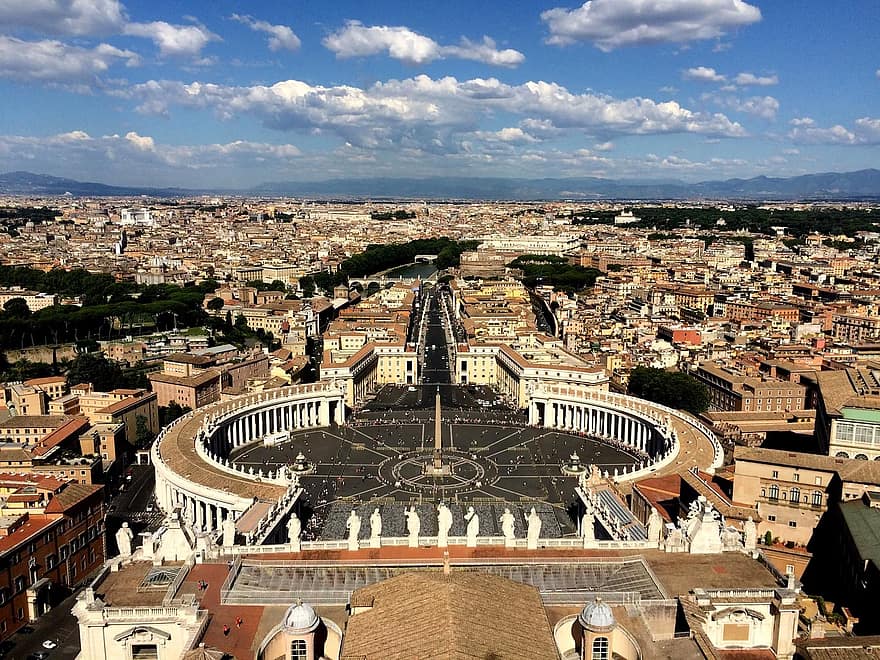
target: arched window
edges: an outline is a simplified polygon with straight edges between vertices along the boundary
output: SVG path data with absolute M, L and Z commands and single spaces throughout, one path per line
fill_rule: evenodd
M 812 505 L 817 506 L 821 506 L 823 498 L 821 491 L 813 491 L 812 496 Z
M 770 486 L 769 491 L 769 499 L 773 500 L 777 500 L 779 497 L 779 487 L 775 484 Z
M 840 451 L 842 452 L 837 452 L 835 455 L 836 458 L 849 458 L 849 455 L 845 452 L 844 452 Z
M 308 660 L 307 652 L 308 652 L 306 641 L 301 639 L 296 639 L 291 642 L 291 660 Z
M 593 642 L 591 660 L 609 660 L 609 641 L 607 637 L 597 637 Z
M 867 455 L 863 454 L 858 454 L 855 456 L 855 460 L 868 460 L 868 459 Z
M 789 500 L 794 503 L 798 503 L 800 499 L 800 492 L 798 488 L 791 488 L 789 494 Z

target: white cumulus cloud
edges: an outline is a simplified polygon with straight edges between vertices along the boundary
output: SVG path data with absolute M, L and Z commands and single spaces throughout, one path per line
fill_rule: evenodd
M 589 0 L 578 8 L 570 9 L 559 7 L 544 11 L 541 15 L 549 30 L 548 44 L 563 45 L 579 42 L 591 42 L 604 52 L 627 46 L 662 43 L 680 43 L 717 38 L 736 28 L 752 24 L 761 20 L 761 12 L 757 7 L 740 0 Z
M 189 145 L 159 144 L 151 137 L 132 131 L 123 136 L 109 135 L 94 137 L 80 129 L 46 137 L 0 135 L 0 165 L 14 167 L 15 159 L 23 158 L 40 167 L 42 171 L 53 171 L 61 161 L 81 175 L 106 180 L 112 164 L 112 172 L 135 183 L 143 183 L 143 171 L 153 171 L 166 176 L 170 173 L 169 183 L 175 183 L 174 173 L 199 170 L 235 172 L 238 167 L 265 166 L 269 172 L 274 167 L 284 166 L 300 159 L 302 154 L 296 146 L 291 144 L 271 144 L 239 140 L 226 143 L 213 143 Z M 4 162 L 2 154 L 10 154 L 9 162 Z
M 7 29 L 28 29 L 42 34 L 83 36 L 90 35 L 104 35 L 118 32 L 125 21 L 125 7 L 117 0 L 0 0 L 0 24 Z
M 789 123 L 793 126 L 798 127 L 810 127 L 815 125 L 816 123 L 814 119 L 809 117 L 792 118 Z
M 254 31 L 266 33 L 269 37 L 268 42 L 269 49 L 274 52 L 281 50 L 297 51 L 301 47 L 301 42 L 299 38 L 289 26 L 272 24 L 266 21 L 255 19 L 248 15 L 232 14 L 231 18 L 247 26 Z
M 704 82 L 722 82 L 726 80 L 725 76 L 719 73 L 713 68 L 702 66 L 686 69 L 682 75 L 683 79 Z
M 772 86 L 777 85 L 779 81 L 777 75 L 763 76 L 756 76 L 755 74 L 747 72 L 741 72 L 735 78 L 735 83 L 740 86 Z
M 155 143 L 152 137 L 146 136 L 142 136 L 132 130 L 125 135 L 125 139 L 137 149 L 141 151 L 150 152 L 155 151 Z
M 491 38 L 484 36 L 481 42 L 473 42 L 463 37 L 458 45 L 443 46 L 430 38 L 415 32 L 404 26 L 366 26 L 357 21 L 350 21 L 341 29 L 327 36 L 323 41 L 324 46 L 336 54 L 338 58 L 369 56 L 387 52 L 390 57 L 412 65 L 420 65 L 439 59 L 450 57 L 476 61 L 496 66 L 515 67 L 525 60 L 524 54 L 512 49 L 499 50 Z
M 639 97 L 621 99 L 593 93 L 575 93 L 558 84 L 541 81 L 510 85 L 493 78 L 460 81 L 450 76 L 435 79 L 422 75 L 413 78 L 380 82 L 364 88 L 342 85 L 329 87 L 315 86 L 296 80 L 279 81 L 273 85 L 235 86 L 199 82 L 151 81 L 115 90 L 113 94 L 136 101 L 140 112 L 165 113 L 173 106 L 209 109 L 224 118 L 240 115 L 253 115 L 274 129 L 308 132 L 318 131 L 336 134 L 343 141 L 362 148 L 395 148 L 414 146 L 435 151 L 451 149 L 461 141 L 456 137 L 479 131 L 489 112 L 522 117 L 518 130 L 540 139 L 569 132 L 591 135 L 604 142 L 616 135 L 691 133 L 715 136 L 738 137 L 747 135 L 742 126 L 720 113 L 701 113 L 686 108 L 674 101 L 661 102 Z M 495 138 L 521 136 L 513 128 Z
M 880 118 L 863 117 L 855 120 L 851 129 L 838 124 L 825 128 L 816 126 L 814 122 L 806 124 L 802 123 L 796 124 L 792 122 L 795 127 L 789 132 L 789 138 L 797 142 L 821 144 L 850 145 L 875 145 L 880 144 Z
M 147 23 L 128 23 L 123 30 L 124 34 L 150 39 L 159 49 L 161 56 L 184 57 L 192 57 L 200 55 L 203 48 L 210 42 L 219 39 L 219 37 L 200 25 L 175 25 L 160 20 Z
M 104 73 L 113 65 L 121 62 L 132 67 L 140 62 L 137 54 L 106 44 L 100 44 L 93 48 L 85 48 L 74 46 L 55 40 L 26 41 L 12 37 L 0 35 L 0 78 L 4 78 L 24 82 L 36 81 L 73 87 L 88 86 L 97 81 L 99 75 Z
M 755 96 L 746 98 L 742 98 L 735 96 L 720 96 L 710 95 L 709 98 L 717 104 L 721 106 L 737 112 L 748 114 L 770 120 L 775 119 L 780 106 L 779 101 L 775 98 L 771 96 Z

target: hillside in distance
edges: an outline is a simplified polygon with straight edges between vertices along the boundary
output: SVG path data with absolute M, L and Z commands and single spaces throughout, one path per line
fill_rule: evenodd
M 285 181 L 264 183 L 246 190 L 164 188 L 116 186 L 20 171 L 0 174 L 0 195 L 52 196 L 57 195 L 89 196 L 133 196 L 172 197 L 197 195 L 211 192 L 258 196 L 288 196 L 317 198 L 539 200 L 597 200 L 601 199 L 650 200 L 718 199 L 724 200 L 831 200 L 880 199 L 880 169 L 868 169 L 845 173 L 823 173 L 784 178 L 761 177 L 689 183 L 679 181 L 619 180 L 591 177 L 538 179 L 486 177 L 381 178 L 333 179 L 307 182 Z
M 121 186 L 116 186 L 93 182 L 83 182 L 71 179 L 22 171 L 0 174 L 0 194 L 30 196 L 43 196 L 68 195 L 80 197 L 119 196 L 133 196 L 144 195 L 160 197 L 167 197 L 192 194 L 196 191 L 173 188 L 160 188 Z
M 249 190 L 253 194 L 291 195 L 305 197 L 408 198 L 516 200 L 557 200 L 632 199 L 653 200 L 672 199 L 813 200 L 880 199 L 880 170 L 869 169 L 854 172 L 813 174 L 787 178 L 761 177 L 692 183 L 676 181 L 633 181 L 605 179 L 595 177 L 527 179 L 457 177 L 417 178 L 335 179 L 313 182 L 280 182 L 266 183 Z

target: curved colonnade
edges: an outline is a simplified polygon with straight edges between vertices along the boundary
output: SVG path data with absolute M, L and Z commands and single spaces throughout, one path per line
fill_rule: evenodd
M 288 387 L 213 404 L 189 413 L 162 430 L 153 446 L 152 457 L 156 472 L 156 496 L 159 507 L 167 513 L 178 507 L 197 528 L 216 532 L 227 515 L 237 519 L 257 502 L 272 503 L 290 499 L 290 490 L 297 487 L 297 478 L 288 470 L 266 473 L 233 465 L 229 458 L 231 450 L 276 434 L 285 434 L 289 431 L 345 423 L 344 393 L 329 382 Z M 712 468 L 722 465 L 723 452 L 713 433 L 693 418 L 677 411 L 630 396 L 596 391 L 581 387 L 550 386 L 539 388 L 531 394 L 528 408 L 530 424 L 584 434 L 592 438 L 616 443 L 647 456 L 642 465 L 614 478 L 618 481 L 627 481 L 656 472 L 678 458 L 682 446 L 681 437 L 698 438 L 712 447 L 699 467 Z
M 706 460 L 703 469 L 720 467 L 723 463 L 723 451 L 715 435 L 704 425 L 692 417 L 679 411 L 635 397 L 574 386 L 550 386 L 538 388 L 531 394 L 528 411 L 530 425 L 584 434 L 591 438 L 617 443 L 648 457 L 642 466 L 627 473 L 614 476 L 617 481 L 630 481 L 654 472 L 670 464 L 678 457 L 682 447 L 681 437 L 698 438 L 711 445 L 711 461 Z
M 155 492 L 158 505 L 166 514 L 179 507 L 185 517 L 198 528 L 209 532 L 219 530 L 223 520 L 228 516 L 236 520 L 257 502 L 277 502 L 288 497 L 288 490 L 297 486 L 297 480 L 291 473 L 283 471 L 266 474 L 234 466 L 228 457 L 233 449 L 271 435 L 298 429 L 303 429 L 345 423 L 343 392 L 325 382 L 276 389 L 212 404 L 188 413 L 162 430 L 151 449 L 156 481 Z

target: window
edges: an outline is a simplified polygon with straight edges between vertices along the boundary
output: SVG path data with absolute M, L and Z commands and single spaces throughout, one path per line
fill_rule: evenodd
M 798 488 L 792 488 L 789 494 L 789 498 L 793 503 L 798 503 L 800 499 L 800 492 Z
M 308 653 L 306 641 L 301 639 L 296 639 L 291 642 L 291 660 L 308 660 Z
M 772 514 L 768 514 L 770 515 L 767 515 L 767 520 L 771 522 L 775 522 L 776 520 L 776 516 Z
M 25 588 L 25 579 L 23 575 L 16 577 L 14 583 L 16 593 L 23 591 Z
M 779 473 L 777 470 L 773 470 L 771 474 L 771 477 L 775 479 L 778 479 L 779 477 Z
M 820 486 L 822 485 L 822 479 L 820 476 L 816 476 L 818 477 L 815 477 L 814 482 L 815 485 Z
M 156 660 L 158 657 L 158 650 L 156 644 L 137 644 L 132 645 L 131 654 L 132 660 Z
M 598 637 L 593 642 L 591 660 L 609 660 L 609 641 L 607 637 Z
M 788 526 L 793 528 L 797 527 L 797 522 L 792 520 L 793 521 L 789 521 Z
M 821 491 L 813 491 L 812 496 L 812 505 L 817 506 L 821 506 L 823 498 Z
M 798 482 L 800 481 L 800 475 L 797 473 L 796 472 L 793 476 L 793 481 Z
M 769 499 L 773 500 L 777 500 L 779 497 L 779 487 L 774 484 L 769 489 Z
M 787 575 L 793 575 L 795 571 L 795 569 L 794 565 L 788 564 L 786 564 L 786 571 L 785 571 Z

